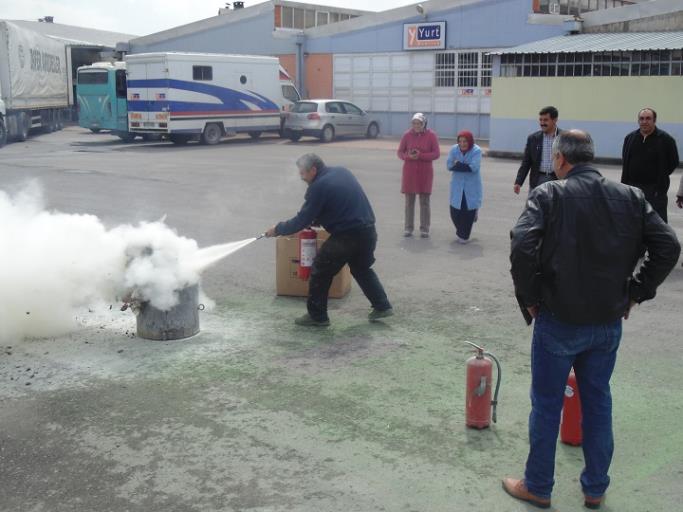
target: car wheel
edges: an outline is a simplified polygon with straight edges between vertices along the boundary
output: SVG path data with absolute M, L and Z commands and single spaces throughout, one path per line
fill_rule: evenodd
M 320 138 L 322 142 L 328 143 L 334 140 L 335 132 L 334 128 L 330 125 L 326 125 L 323 129 Z
M 202 134 L 202 142 L 207 145 L 213 145 L 217 144 L 220 140 L 222 136 L 222 132 L 221 128 L 218 124 L 214 123 L 210 123 L 206 125 Z
M 379 128 L 377 124 L 375 123 L 371 123 L 368 127 L 366 135 L 367 135 L 367 138 L 374 139 L 378 137 L 379 133 Z
M 259 138 L 260 137 L 262 132 L 260 131 L 250 131 L 252 132 L 248 132 L 248 133 L 251 138 L 255 140 Z
M 90 128 L 90 131 L 95 134 L 100 133 L 101 129 L 99 128 Z
M 292 142 L 296 142 L 300 140 L 301 136 L 301 134 L 292 132 L 289 132 L 287 136 Z
M 6 144 L 7 140 L 7 131 L 5 126 L 4 121 L 1 117 L 0 120 L 0 147 L 2 147 Z

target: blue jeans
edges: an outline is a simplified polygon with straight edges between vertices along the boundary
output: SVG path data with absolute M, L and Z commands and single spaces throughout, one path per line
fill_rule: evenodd
M 531 368 L 532 374 L 531 397 L 532 408 L 529 419 L 529 431 L 530 449 L 525 472 L 525 483 L 532 493 L 541 497 L 550 498 L 554 482 L 555 455 L 565 388 L 570 369 L 574 366 L 581 402 L 582 414 L 583 450 L 585 465 L 580 478 L 583 491 L 588 496 L 599 497 L 604 494 L 609 484 L 608 471 L 613 454 L 612 405 L 609 382 L 616 362 L 616 353 L 621 339 L 622 329 L 621 319 L 607 324 L 597 325 L 577 325 L 561 322 L 550 313 L 542 308 L 534 326 L 531 355 Z

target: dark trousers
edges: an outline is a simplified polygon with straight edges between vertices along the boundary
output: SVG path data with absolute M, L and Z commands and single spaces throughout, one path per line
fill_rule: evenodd
M 477 210 L 468 210 L 466 198 L 464 192 L 463 193 L 462 200 L 460 209 L 457 209 L 452 206 L 450 208 L 451 219 L 456 229 L 456 235 L 461 239 L 465 240 L 469 239 L 474 221 L 475 221 Z
M 327 301 L 330 286 L 335 275 L 341 270 L 344 265 L 348 263 L 352 275 L 371 304 L 373 308 L 381 311 L 389 309 L 391 305 L 377 275 L 371 268 L 375 261 L 374 252 L 377 242 L 377 234 L 374 226 L 370 226 L 332 235 L 325 241 L 313 262 L 309 284 L 309 295 L 307 305 L 309 315 L 316 320 L 324 320 L 328 319 L 327 310 Z
M 654 210 L 658 213 L 665 223 L 668 223 L 667 207 L 668 199 L 666 191 L 658 190 L 657 189 L 656 185 L 644 184 L 630 184 L 641 189 L 645 195 L 645 199 L 649 202 Z
M 529 431 L 530 449 L 525 472 L 525 484 L 532 493 L 541 497 L 550 498 L 554 482 L 555 455 L 566 383 L 570 368 L 574 368 L 581 400 L 583 440 L 582 444 L 585 466 L 579 479 L 584 493 L 592 497 L 600 497 L 605 493 L 610 481 L 608 473 L 613 453 L 612 402 L 609 382 L 614 368 L 622 331 L 621 319 L 606 324 L 592 325 L 577 325 L 564 323 L 542 308 L 534 326 L 531 354 L 531 371 L 532 375 L 531 394 L 532 408 L 529 419 Z

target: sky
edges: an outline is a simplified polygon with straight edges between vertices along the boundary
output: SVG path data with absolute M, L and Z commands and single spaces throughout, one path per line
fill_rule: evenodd
M 225 5 L 225 1 L 206 0 L 0 0 L 0 19 L 36 20 L 45 16 L 53 16 L 56 23 L 85 27 L 140 36 L 157 32 L 217 15 L 219 8 Z M 315 0 L 307 3 L 357 9 L 380 11 L 416 3 L 416 0 Z M 266 0 L 245 0 L 245 7 L 262 3 Z

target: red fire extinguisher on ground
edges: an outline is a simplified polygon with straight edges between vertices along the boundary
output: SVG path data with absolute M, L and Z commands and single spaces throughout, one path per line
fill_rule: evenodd
M 573 368 L 569 375 L 565 390 L 560 431 L 560 437 L 562 442 L 573 446 L 580 446 L 582 442 L 581 418 L 582 418 L 580 397 L 575 374 Z
M 309 227 L 299 232 L 299 264 L 297 274 L 300 279 L 305 280 L 309 279 L 313 261 L 317 254 L 317 232 Z
M 482 429 L 489 427 L 492 417 L 494 424 L 497 420 L 496 410 L 501 378 L 501 368 L 499 362 L 495 356 L 472 342 L 464 341 L 476 349 L 476 354 L 467 360 L 466 367 L 466 426 L 473 428 Z M 493 400 L 491 400 L 492 380 L 492 359 L 497 365 L 497 378 Z

